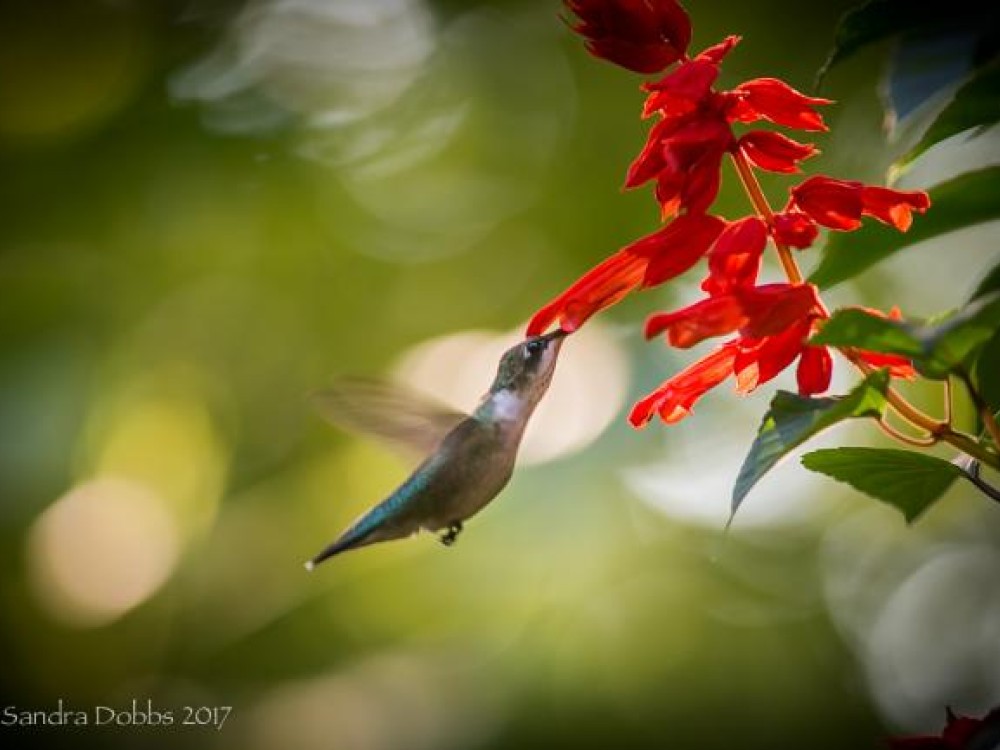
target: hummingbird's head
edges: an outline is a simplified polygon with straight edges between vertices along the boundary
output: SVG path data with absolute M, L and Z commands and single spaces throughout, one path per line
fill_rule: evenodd
M 559 351 L 567 332 L 559 329 L 550 333 L 526 339 L 505 352 L 501 358 L 496 378 L 491 389 L 491 393 L 505 392 L 533 405 L 537 404 L 547 389 L 554 371 Z

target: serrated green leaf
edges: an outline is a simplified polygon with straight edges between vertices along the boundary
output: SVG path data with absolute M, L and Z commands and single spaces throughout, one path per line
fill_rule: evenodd
M 731 513 L 735 513 L 751 488 L 783 457 L 810 438 L 831 426 L 847 419 L 880 416 L 885 406 L 884 394 L 888 384 L 888 374 L 883 370 L 870 375 L 846 396 L 837 398 L 808 398 L 780 390 L 774 397 L 739 473 L 733 490 Z
M 977 73 L 957 91 L 953 99 L 935 119 L 933 123 L 914 148 L 896 162 L 896 168 L 902 168 L 911 163 L 932 146 L 948 138 L 973 128 L 983 128 L 1000 121 L 1000 97 L 997 93 L 1000 89 L 1000 62 L 995 62 Z
M 884 318 L 856 309 L 836 311 L 811 340 L 812 344 L 842 347 L 852 347 L 873 351 L 901 355 L 911 359 L 919 372 L 930 379 L 944 379 L 950 374 L 962 371 L 968 372 L 982 346 L 994 336 L 1000 327 L 1000 292 L 993 292 L 972 302 L 959 310 L 929 322 L 897 321 Z
M 932 201 L 931 207 L 925 215 L 916 217 L 908 233 L 900 233 L 892 227 L 872 221 L 856 231 L 848 233 L 831 233 L 824 248 L 821 262 L 809 278 L 810 282 L 824 289 L 851 278 L 902 249 L 921 241 L 972 225 L 1000 217 L 1000 202 L 995 198 L 1000 192 L 1000 167 L 993 167 L 965 174 L 936 186 L 929 191 Z
M 956 479 L 965 475 L 960 468 L 940 458 L 907 450 L 854 447 L 818 450 L 802 456 L 802 463 L 807 469 L 827 475 L 900 510 L 910 524 L 945 492 Z

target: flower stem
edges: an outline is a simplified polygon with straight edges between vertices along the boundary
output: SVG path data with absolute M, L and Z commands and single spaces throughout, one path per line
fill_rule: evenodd
M 742 151 L 738 149 L 731 156 L 741 181 L 757 213 L 766 221 L 769 226 L 773 224 L 774 213 L 750 165 Z M 774 242 L 782 266 L 789 281 L 794 284 L 799 284 L 803 283 L 804 278 L 789 248 L 775 238 Z
M 961 371 L 957 374 L 970 396 L 976 409 L 979 414 L 985 428 L 996 446 L 1000 447 L 1000 428 L 993 414 L 992 410 L 973 383 L 971 378 L 965 371 Z
M 973 437 L 952 429 L 949 419 L 945 421 L 936 420 L 913 405 L 890 386 L 886 391 L 886 400 L 902 419 L 918 429 L 927 433 L 932 442 L 942 441 L 994 468 L 1000 469 L 1000 456 L 980 445 Z M 773 225 L 774 213 L 753 171 L 752 167 L 740 149 L 731 153 L 732 160 L 746 192 L 755 210 L 769 225 Z M 775 238 L 774 242 L 782 266 L 788 280 L 794 284 L 804 283 L 804 278 L 790 249 Z M 869 374 L 876 369 L 864 363 L 849 347 L 839 350 L 864 374 Z M 1000 431 L 991 412 L 988 421 L 984 416 L 984 421 L 994 440 L 1000 447 Z M 825 307 L 821 311 L 823 317 L 830 317 Z

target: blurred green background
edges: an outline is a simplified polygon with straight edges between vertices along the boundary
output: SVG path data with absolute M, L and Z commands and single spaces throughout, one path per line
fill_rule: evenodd
M 392 376 L 469 409 L 489 382 L 497 356 L 532 312 L 599 259 L 658 224 L 650 192 L 620 193 L 623 171 L 644 140 L 637 77 L 588 58 L 562 23 L 556 1 L 368 0 L 73 0 L 3 2 L 0 9 L 0 575 L 3 705 L 25 710 L 128 708 L 133 699 L 181 714 L 181 706 L 233 706 L 224 728 L 21 728 L 16 746 L 251 748 L 362 750 L 549 748 L 879 748 L 887 734 L 937 729 L 946 705 L 975 714 L 1000 701 L 1000 512 L 963 485 L 910 529 L 897 514 L 788 463 L 759 486 L 728 534 L 723 533 L 729 489 L 773 387 L 741 401 L 723 387 L 677 427 L 632 431 L 623 419 L 628 404 L 693 357 L 640 341 L 645 313 L 694 300 L 698 276 L 629 299 L 572 338 L 511 486 L 448 550 L 427 536 L 346 555 L 308 575 L 301 564 L 404 477 L 413 462 L 322 423 L 304 396 L 340 374 Z M 723 71 L 722 85 L 771 74 L 808 91 L 846 3 L 720 2 L 690 4 L 697 50 L 733 32 L 745 36 Z M 918 246 L 832 296 L 926 315 L 959 302 L 995 256 L 996 225 L 986 225 Z M 895 151 L 882 141 L 876 85 L 883 49 L 873 49 L 833 72 L 823 93 L 838 99 L 811 170 L 879 182 Z M 735 219 L 749 210 L 728 167 L 717 213 Z M 867 429 L 848 428 L 825 442 L 877 442 Z M 967 150 L 928 155 L 941 165 L 982 157 Z M 913 396 L 933 411 L 941 400 L 933 389 Z M 788 178 L 764 181 L 779 204 Z M 933 164 L 910 179 L 934 182 Z

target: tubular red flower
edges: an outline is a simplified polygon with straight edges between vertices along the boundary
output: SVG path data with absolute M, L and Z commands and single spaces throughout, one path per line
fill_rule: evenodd
M 779 334 L 758 339 L 742 338 L 739 343 L 739 348 L 733 367 L 737 380 L 737 393 L 746 394 L 772 379 L 785 369 L 801 354 L 805 339 L 811 327 L 811 320 L 804 319 Z
M 757 217 L 747 217 L 732 223 L 721 233 L 708 254 L 709 268 L 709 276 L 701 283 L 701 288 L 712 296 L 726 294 L 737 288 L 752 286 L 756 280 L 761 263 L 761 258 L 767 242 L 767 225 Z
M 788 247 L 803 249 L 810 247 L 818 236 L 818 227 L 807 215 L 799 211 L 787 211 L 774 214 L 771 228 L 771 232 L 776 241 Z
M 900 191 L 874 186 L 863 186 L 861 195 L 864 213 L 871 216 L 904 232 L 908 230 L 912 222 L 912 211 L 923 213 L 930 207 L 930 199 L 926 192 L 918 191 Z
M 779 173 L 793 173 L 799 171 L 798 163 L 817 154 L 819 150 L 812 144 L 800 143 L 779 133 L 771 131 L 751 131 L 740 138 L 738 144 L 749 161 L 761 169 Z
M 808 179 L 790 190 L 793 204 L 807 214 L 818 223 L 829 228 L 844 231 L 851 231 L 861 226 L 861 215 L 870 216 L 905 232 L 911 224 L 913 211 L 924 213 L 930 205 L 929 195 L 921 191 L 901 191 L 874 186 L 868 186 L 856 181 L 844 181 L 820 175 Z
M 645 326 L 645 335 L 647 339 L 666 331 L 669 344 L 679 348 L 687 348 L 707 338 L 732 333 L 747 323 L 747 316 L 739 299 L 734 294 L 708 298 L 670 313 L 658 313 L 649 317 Z
M 663 70 L 685 55 L 691 36 L 691 24 L 686 12 L 675 0 L 565 0 L 566 7 L 580 19 L 571 28 L 586 39 L 586 47 L 591 54 L 638 73 L 649 74 Z
M 558 320 L 563 330 L 570 332 L 576 330 L 593 314 L 616 303 L 641 285 L 653 286 L 686 271 L 702 257 L 725 226 L 725 221 L 713 216 L 704 214 L 690 214 L 679 217 L 667 226 L 628 245 L 587 272 L 561 294 L 538 311 L 529 322 L 526 332 L 528 336 L 539 335 Z
M 784 330 L 797 321 L 812 318 L 814 309 L 819 305 L 818 291 L 816 287 L 810 284 L 801 284 L 775 283 L 736 291 L 747 317 L 747 322 L 743 327 L 741 332 L 744 337 L 757 338 L 774 335 Z
M 832 375 L 832 358 L 828 349 L 824 347 L 805 346 L 802 351 L 796 373 L 799 395 L 807 396 L 825 392 L 829 387 Z
M 577 329 L 593 314 L 618 302 L 641 283 L 649 259 L 625 248 L 591 269 L 559 296 L 539 310 L 531 319 L 526 330 L 526 336 L 535 336 L 542 333 L 557 320 L 564 331 L 571 332 Z
M 647 287 L 655 286 L 675 277 L 688 270 L 707 252 L 726 225 L 724 221 L 714 216 L 703 214 L 686 214 L 677 218 L 665 228 L 631 245 L 632 249 L 647 247 L 650 260 L 645 272 L 642 284 Z
M 729 342 L 666 381 L 654 391 L 635 404 L 629 416 L 630 423 L 635 427 L 643 427 L 657 412 L 667 424 L 677 422 L 690 414 L 694 404 L 707 392 L 725 380 L 732 372 L 734 360 L 737 352 L 736 342 Z
M 726 334 L 739 330 L 744 337 L 758 339 L 778 334 L 801 320 L 810 320 L 812 311 L 818 302 L 815 287 L 810 285 L 770 284 L 757 287 L 735 288 L 731 293 L 708 298 L 673 312 L 652 315 L 646 322 L 645 337 L 650 338 L 665 332 L 671 345 L 680 348 L 687 348 L 707 338 Z
M 853 231 L 861 225 L 860 219 L 864 206 L 861 195 L 863 185 L 859 182 L 839 180 L 821 175 L 809 178 L 799 185 L 792 188 L 790 192 L 794 205 L 820 225 L 832 229 L 844 231 Z
M 741 122 L 752 122 L 762 118 L 784 126 L 807 131 L 824 131 L 828 129 L 815 107 L 832 103 L 831 100 L 807 96 L 797 91 L 784 82 L 774 78 L 761 78 L 742 83 L 733 90 L 739 95 L 739 103 L 731 114 L 732 119 Z

